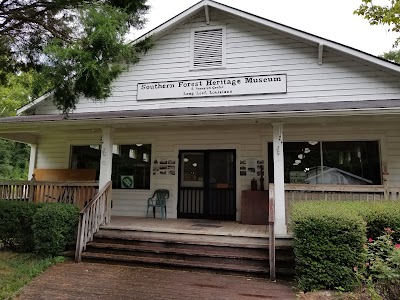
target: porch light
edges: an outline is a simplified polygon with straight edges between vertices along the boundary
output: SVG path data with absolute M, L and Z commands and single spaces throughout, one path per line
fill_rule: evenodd
M 140 147 L 144 144 L 136 144 L 136 146 Z

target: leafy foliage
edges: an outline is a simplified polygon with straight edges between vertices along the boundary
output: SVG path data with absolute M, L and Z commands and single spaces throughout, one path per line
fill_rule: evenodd
M 383 58 L 387 60 L 391 61 L 395 63 L 400 64 L 400 50 L 392 50 L 388 52 L 387 52 L 382 55 L 382 59 Z
M 146 4 L 146 0 L 74 0 L 70 1 L 60 0 L 5 0 L 0 2 L 0 80 L 5 80 L 8 73 L 14 73 L 34 69 L 40 73 L 34 80 L 35 92 L 43 91 L 45 86 L 54 90 L 53 96 L 54 102 L 66 116 L 69 111 L 74 109 L 80 96 L 102 101 L 110 95 L 112 82 L 129 64 L 133 64 L 138 60 L 139 54 L 147 50 L 150 45 L 149 39 L 137 44 L 126 44 L 125 35 L 133 28 L 141 28 L 145 21 L 144 14 L 150 9 Z
M 34 249 L 34 243 L 32 227 L 33 221 L 33 217 L 40 205 L 32 203 L 13 201 L 0 200 L 0 241 L 12 249 L 27 252 L 32 252 Z
M 29 166 L 29 160 L 30 148 L 28 145 L 11 141 L 7 141 L 0 139 L 0 179 L 17 180 L 26 180 L 28 172 Z
M 49 203 L 38 209 L 33 218 L 33 223 L 32 227 L 34 235 L 34 245 L 36 254 L 46 256 L 55 256 L 61 253 L 69 243 L 73 242 L 76 237 L 77 228 L 79 219 L 79 210 L 77 206 L 67 204 L 55 203 Z
M 400 299 L 400 244 L 394 243 L 393 234 L 395 231 L 389 228 L 385 228 L 384 234 L 375 239 L 369 238 L 365 247 L 367 250 L 365 263 L 361 268 L 356 269 L 356 273 L 361 282 L 362 286 L 366 286 L 372 298 L 383 299 Z
M 299 287 L 306 291 L 317 289 L 336 288 L 350 290 L 356 286 L 358 281 L 353 267 L 362 269 L 366 259 L 366 254 L 364 244 L 368 237 L 372 240 L 377 241 L 374 253 L 382 246 L 381 241 L 383 241 L 382 234 L 387 232 L 387 228 L 391 228 L 390 237 L 396 243 L 400 243 L 400 203 L 396 201 L 386 201 L 366 202 L 362 201 L 348 202 L 307 201 L 294 204 L 292 211 L 292 228 L 294 235 L 296 262 L 296 270 Z
M 374 4 L 372 0 L 362 0 L 362 3 L 359 7 L 354 13 L 361 16 L 369 21 L 370 25 L 386 25 L 389 27 L 389 31 L 400 32 L 400 0 L 395 0 L 385 1 L 388 5 L 380 5 Z M 399 45 L 400 39 L 399 37 L 395 42 L 395 46 Z
M 17 74 L 11 73 L 6 73 L 3 79 L 3 83 L 0 87 L 0 117 L 14 116 L 16 113 L 16 109 L 29 102 L 33 96 L 43 93 L 43 88 L 47 89 L 48 85 L 43 84 L 42 87 L 37 86 L 35 90 L 34 80 L 37 72 L 31 71 L 29 72 L 22 72 Z M 26 180 L 29 166 L 29 154 L 30 150 L 28 145 L 11 141 L 0 140 L 0 179 Z
M 357 279 L 352 268 L 361 264 L 362 260 L 363 247 L 365 239 L 365 224 L 361 217 L 353 214 L 345 209 L 338 207 L 333 208 L 321 203 L 301 203 L 294 206 L 292 213 L 292 228 L 294 236 L 294 250 L 296 258 L 296 272 L 299 288 L 305 291 L 324 289 L 332 289 L 339 288 L 347 291 L 352 290 L 357 284 Z
M 60 40 L 67 44 L 79 38 L 81 33 L 80 28 L 81 27 L 79 11 L 85 7 L 95 7 L 98 5 L 106 4 L 125 11 L 130 16 L 126 20 L 128 26 L 139 28 L 144 24 L 145 20 L 143 16 L 147 11 L 149 7 L 145 4 L 145 0 L 71 0 L 67 1 L 63 0 L 4 0 L 0 2 L 0 39 L 3 38 L 2 43 L 15 60 L 10 62 L 9 66 L 16 62 L 29 68 L 36 67 L 41 64 L 42 54 L 42 49 L 51 42 L 55 38 Z
M 42 203 L 40 204 L 28 202 L 21 202 L 9 200 L 0 200 L 0 241 L 12 249 L 25 252 L 34 252 L 39 255 L 46 256 L 54 256 L 60 254 L 70 242 L 75 240 L 79 216 L 79 208 L 73 205 L 58 203 Z
M 53 42 L 44 50 L 48 60 L 42 71 L 42 75 L 49 80 L 54 88 L 53 101 L 64 114 L 75 108 L 80 96 L 84 96 L 96 100 L 105 100 L 111 93 L 111 85 L 113 80 L 126 69 L 128 65 L 137 62 L 139 53 L 147 50 L 150 45 L 149 41 L 133 45 L 124 43 L 124 37 L 130 28 L 125 24 L 129 24 L 130 15 L 109 5 L 101 5 L 94 7 L 88 7 L 81 12 L 82 29 L 84 33 L 81 39 L 62 47 L 59 40 Z

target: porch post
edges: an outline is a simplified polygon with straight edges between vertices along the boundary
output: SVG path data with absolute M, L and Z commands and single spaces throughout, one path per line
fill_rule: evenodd
M 36 165 L 37 149 L 37 144 L 30 144 L 31 149 L 30 152 L 29 169 L 28 174 L 28 178 L 26 179 L 30 180 L 31 179 Z
M 100 165 L 99 186 L 99 190 L 106 186 L 107 182 L 111 181 L 112 169 L 113 145 L 112 128 L 102 128 L 102 141 L 101 152 Z M 110 223 L 111 219 L 111 195 L 109 191 L 106 203 L 102 203 L 102 207 L 101 210 L 105 212 L 105 222 L 106 224 Z
M 102 141 L 101 152 L 100 165 L 99 186 L 99 190 L 101 190 L 107 183 L 107 182 L 111 181 L 112 167 L 113 145 L 112 132 L 111 128 L 103 128 L 102 131 Z
M 275 209 L 275 233 L 278 235 L 287 235 L 286 216 L 285 194 L 284 179 L 284 164 L 283 141 L 283 123 L 272 123 L 273 131 L 273 149 L 274 171 L 274 187 Z

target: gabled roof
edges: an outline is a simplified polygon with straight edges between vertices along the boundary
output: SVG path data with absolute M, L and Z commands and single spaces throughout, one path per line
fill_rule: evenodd
M 349 55 L 369 62 L 377 66 L 380 66 L 388 70 L 392 70 L 399 73 L 400 71 L 400 65 L 397 64 L 367 53 L 318 36 L 293 28 L 258 16 L 217 2 L 212 0 L 202 0 L 196 4 L 147 33 L 138 38 L 136 42 L 150 36 L 157 38 L 164 35 L 177 27 L 195 15 L 206 7 L 214 8 L 228 13 L 259 25 L 264 26 L 268 29 L 278 32 L 317 46 L 322 45 Z
M 137 42 L 151 36 L 156 40 L 172 31 L 179 26 L 189 20 L 203 10 L 207 16 L 209 8 L 214 8 L 233 15 L 246 21 L 276 32 L 282 34 L 318 47 L 326 47 L 358 60 L 381 69 L 400 75 L 400 65 L 391 62 L 367 53 L 315 35 L 275 22 L 235 8 L 210 0 L 203 0 L 174 17 L 133 41 Z M 16 110 L 18 115 L 31 108 L 35 107 L 48 98 L 49 93 Z

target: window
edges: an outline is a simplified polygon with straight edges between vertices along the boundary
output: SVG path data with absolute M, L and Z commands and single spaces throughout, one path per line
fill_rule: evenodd
M 283 147 L 284 149 L 284 169 L 285 183 L 316 184 L 366 185 L 382 185 L 381 176 L 379 145 L 379 141 L 352 141 L 330 142 L 309 141 L 307 142 L 285 142 Z M 269 182 L 273 182 L 273 156 L 272 143 L 269 143 Z
M 114 189 L 150 189 L 151 148 L 151 144 L 134 144 L 132 145 L 113 145 L 112 181 Z M 96 180 L 99 180 L 101 145 L 89 145 L 87 146 L 72 146 L 71 157 L 71 168 L 76 169 L 88 169 L 86 168 L 96 169 Z
M 182 171 L 181 180 L 181 187 L 203 187 L 204 183 L 204 152 L 188 152 L 182 154 L 181 159 L 182 159 L 181 166 Z
M 192 30 L 191 50 L 191 57 L 192 61 L 191 66 L 194 69 L 198 69 L 219 67 L 223 67 L 225 64 L 225 29 L 220 27 L 218 28 L 209 28 L 208 26 L 206 30 Z

